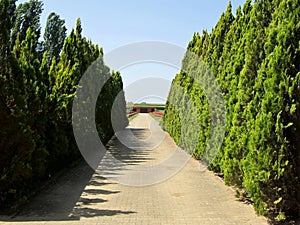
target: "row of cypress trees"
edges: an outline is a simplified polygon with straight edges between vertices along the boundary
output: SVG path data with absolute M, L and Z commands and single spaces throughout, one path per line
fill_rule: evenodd
M 64 22 L 57 14 L 51 13 L 48 18 L 43 41 L 41 41 L 40 15 L 42 11 L 43 3 L 38 0 L 32 0 L 16 6 L 16 0 L 0 0 L 0 128 L 0 210 L 14 209 L 26 201 L 31 192 L 37 189 L 40 183 L 47 179 L 49 175 L 56 172 L 75 160 L 80 159 L 80 153 L 77 148 L 72 129 L 72 104 L 78 84 L 83 74 L 92 63 L 98 59 L 107 75 L 111 77 L 105 86 L 105 90 L 101 92 L 97 106 L 97 114 L 96 118 L 99 135 L 104 142 L 109 140 L 113 133 L 110 117 L 110 110 L 116 97 L 123 89 L 122 78 L 118 72 L 110 72 L 109 68 L 104 65 L 102 58 L 103 54 L 102 49 L 82 36 L 82 29 L 80 19 L 77 20 L 76 29 L 73 29 L 67 38 Z M 125 98 L 120 104 L 120 117 L 124 120 L 123 127 L 127 120 L 126 115 Z
M 195 66 L 195 60 L 185 57 L 181 73 L 177 75 L 173 82 L 169 95 L 163 125 L 180 145 L 187 148 L 190 136 L 184 135 L 182 114 L 190 118 L 197 111 L 198 120 L 193 122 L 192 131 L 195 124 L 199 126 L 198 145 L 193 151 L 194 155 L 200 159 L 205 157 L 205 150 L 209 144 L 211 125 L 215 113 L 218 119 L 221 115 L 210 110 L 209 103 L 215 100 L 207 98 L 207 91 L 200 87 L 190 74 L 192 69 L 197 70 L 204 83 L 208 83 L 212 90 L 219 84 L 223 94 L 226 110 L 226 125 L 225 138 L 219 152 L 209 166 L 213 170 L 224 175 L 224 179 L 227 184 L 236 186 L 244 196 L 250 197 L 258 214 L 264 214 L 274 217 L 278 220 L 283 220 L 290 216 L 298 216 L 300 199 L 299 191 L 300 153 L 300 109 L 299 105 L 300 99 L 300 4 L 299 0 L 259 0 L 253 1 L 247 0 L 243 7 L 238 7 L 235 15 L 232 14 L 232 8 L 231 3 L 210 33 L 205 30 L 202 34 L 195 33 L 188 46 L 188 51 L 192 52 L 206 64 L 217 80 L 208 82 L 206 72 L 201 66 Z M 186 96 L 193 100 L 193 107 L 189 107 Z

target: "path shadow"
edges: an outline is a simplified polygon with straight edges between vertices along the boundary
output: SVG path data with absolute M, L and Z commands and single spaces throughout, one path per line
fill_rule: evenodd
M 80 209 L 75 209 L 75 216 L 71 216 L 79 220 L 80 219 L 79 215 L 77 218 L 76 214 L 78 214 L 82 217 L 89 218 L 99 216 L 113 216 L 121 214 L 132 214 L 136 212 L 131 211 L 113 210 L 100 210 L 88 208 L 78 208 Z
M 53 179 L 40 193 L 33 197 L 29 203 L 25 205 L 14 215 L 0 215 L 0 221 L 11 222 L 49 221 L 71 221 L 78 220 L 82 217 L 86 217 L 89 218 L 99 216 L 112 216 L 120 214 L 130 214 L 136 212 L 117 210 L 106 210 L 94 209 L 92 206 L 96 204 L 101 204 L 107 202 L 107 200 L 103 198 L 107 195 L 118 194 L 121 192 L 120 191 L 106 190 L 105 185 L 114 184 L 106 180 L 107 179 L 97 174 L 83 161 L 73 168 L 69 169 Z M 88 193 L 89 197 L 84 196 L 84 193 Z
M 110 210 L 106 209 L 104 210 L 93 206 L 98 204 L 102 204 L 107 202 L 104 196 L 121 194 L 120 190 L 112 190 L 104 187 L 110 184 L 114 184 L 114 182 L 108 180 L 100 174 L 98 174 L 83 161 L 74 167 L 65 171 L 50 182 L 39 194 L 32 198 L 30 202 L 19 210 L 19 212 L 12 216 L 0 216 L 0 221 L 16 222 L 45 221 L 61 221 L 78 220 L 82 217 L 112 216 L 122 214 L 131 214 L 137 212 L 129 211 L 123 211 L 118 209 Z M 115 136 L 110 140 L 107 146 L 108 151 L 118 160 L 127 165 L 136 165 L 151 160 L 150 154 L 152 147 L 147 145 L 146 139 L 151 134 L 149 129 L 137 128 L 126 128 L 122 137 L 131 143 L 129 147 L 124 144 Z M 122 168 L 110 167 L 106 173 L 116 174 L 120 172 Z
M 145 128 L 126 128 L 122 133 L 118 135 L 113 137 L 109 143 L 108 150 L 113 157 L 118 160 L 129 165 L 137 165 L 147 161 L 155 160 L 149 156 L 151 151 L 153 150 L 153 145 L 145 141 L 151 134 L 150 130 Z

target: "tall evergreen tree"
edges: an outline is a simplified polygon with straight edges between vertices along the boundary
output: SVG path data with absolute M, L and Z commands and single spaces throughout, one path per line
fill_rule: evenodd
M 0 0 L 0 26 L 1 30 L 0 39 L 0 153 L 0 210 L 14 210 L 26 201 L 33 191 L 37 190 L 41 182 L 48 178 L 48 175 L 56 172 L 74 160 L 80 158 L 80 153 L 77 148 L 72 129 L 72 103 L 80 80 L 83 74 L 94 61 L 102 57 L 104 51 L 82 36 L 82 29 L 80 20 L 77 21 L 76 31 L 72 31 L 66 41 L 61 54 L 60 49 L 63 42 L 65 31 L 63 23 L 55 13 L 51 16 L 48 29 L 52 26 L 60 29 L 62 36 L 58 38 L 48 33 L 46 41 L 50 44 L 51 62 L 46 51 L 41 57 L 38 49 L 40 32 L 39 21 L 42 5 L 40 1 L 33 0 L 19 5 L 15 13 L 14 0 Z M 116 72 L 111 74 L 109 68 L 105 66 L 102 59 L 99 69 L 111 76 L 111 80 L 107 85 L 106 92 L 102 93 L 103 99 L 97 105 L 104 110 L 106 118 L 108 110 L 104 106 L 111 106 L 117 94 L 122 91 L 123 86 L 120 74 Z M 99 136 L 106 142 L 113 133 L 110 119 L 99 125 Z M 124 93 L 118 103 L 120 115 L 125 121 L 120 128 L 126 126 L 126 113 Z
M 299 202 L 296 202 L 299 183 L 296 178 L 299 166 L 299 144 L 297 137 L 299 133 L 299 111 L 298 107 L 299 97 L 299 67 L 297 61 L 299 58 L 299 22 L 299 2 L 286 0 L 280 2 L 273 14 L 273 18 L 268 30 L 268 39 L 265 45 L 266 57 L 259 70 L 259 79 L 263 93 L 256 118 L 255 125 L 250 137 L 250 151 L 245 168 L 245 176 L 247 180 L 246 186 L 254 197 L 258 208 L 262 210 L 272 207 L 279 213 L 279 218 L 284 218 L 285 214 L 294 215 L 298 213 Z M 250 171 L 250 167 L 256 167 L 257 171 Z
M 11 43 L 12 49 L 15 44 L 15 42 L 18 38 L 20 43 L 26 38 L 26 34 L 29 27 L 34 32 L 37 38 L 37 40 L 39 40 L 41 32 L 40 19 L 41 14 L 43 10 L 43 5 L 42 1 L 38 0 L 29 0 L 31 1 L 19 4 L 15 12 L 14 18 L 14 22 L 11 37 Z
M 57 63 L 59 61 L 60 57 L 60 53 L 62 49 L 66 36 L 66 32 L 67 30 L 65 26 L 65 21 L 59 17 L 56 13 L 52 12 L 48 17 L 44 35 L 44 49 L 48 54 L 48 66 L 51 63 L 53 58 L 55 57 Z
M 13 21 L 13 17 L 12 16 L 14 12 L 15 6 L 15 1 L 17 0 L 1 0 L 0 5 L 0 31 L 1 29 L 0 36 L 0 73 L 4 74 L 8 72 L 8 60 L 10 52 L 10 32 L 12 25 Z
M 281 1 L 261 0 L 253 1 L 247 0 L 243 7 L 238 7 L 235 19 L 231 19 L 229 7 L 209 35 L 205 30 L 201 36 L 196 32 L 188 46 L 188 50 L 194 52 L 211 67 L 224 93 L 227 111 L 226 137 L 219 155 L 210 167 L 214 171 L 223 173 L 227 184 L 234 185 L 252 200 L 256 211 L 260 214 L 266 214 L 278 220 L 282 220 L 289 216 L 299 216 L 300 202 L 299 186 L 300 156 L 299 152 L 300 144 L 298 136 L 300 128 L 299 120 L 300 116 L 299 106 L 300 96 L 299 88 L 300 68 L 299 63 L 300 55 L 299 24 L 300 6 L 299 1 L 285 0 Z M 176 119 L 178 112 L 184 110 L 188 118 L 192 118 L 194 112 L 185 105 L 186 94 L 191 96 L 200 115 L 199 119 L 201 130 L 199 137 L 199 145 L 194 153 L 200 159 L 206 158 L 203 150 L 207 143 L 209 133 L 211 128 L 208 103 L 203 91 L 214 89 L 214 84 L 210 83 L 212 88 L 199 90 L 189 75 L 190 69 L 195 70 L 200 74 L 204 72 L 203 67 L 198 67 L 194 61 L 185 57 L 182 64 L 182 68 L 187 69 L 188 73 L 182 72 L 175 77 L 172 83 L 163 120 L 163 125 L 177 143 L 180 138 L 181 121 Z M 191 119 L 190 123 L 196 124 Z

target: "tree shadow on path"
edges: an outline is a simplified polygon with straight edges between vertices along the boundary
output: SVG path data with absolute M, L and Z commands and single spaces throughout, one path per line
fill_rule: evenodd
M 93 175 L 96 172 L 90 168 L 85 162 L 81 162 L 80 164 L 64 172 L 52 180 L 40 193 L 33 197 L 29 203 L 21 208 L 18 213 L 12 216 L 0 216 L 0 221 L 13 222 L 44 221 L 71 221 L 78 220 L 82 217 L 90 218 L 100 216 L 112 216 L 120 214 L 130 214 L 136 212 L 117 210 L 100 210 L 90 207 L 91 205 L 104 203 L 108 201 L 102 198 L 107 195 L 117 194 L 121 191 L 113 190 L 105 190 L 106 185 L 112 184 L 100 175 Z M 89 197 L 82 197 L 83 192 L 89 194 Z
M 121 214 L 132 214 L 137 212 L 119 210 L 118 208 L 114 209 L 100 209 L 99 204 L 107 203 L 108 201 L 104 196 L 123 194 L 118 190 L 112 190 L 106 186 L 113 183 L 94 171 L 89 165 L 83 161 L 76 166 L 66 170 L 56 177 L 38 194 L 30 200 L 30 202 L 19 210 L 19 212 L 12 216 L 0 216 L 0 221 L 16 222 L 27 221 L 66 221 L 71 220 L 75 221 L 81 218 L 88 218 L 102 216 L 113 216 Z M 107 149 L 114 157 L 127 165 L 136 165 L 153 159 L 149 156 L 151 151 L 151 145 L 148 146 L 143 140 L 147 138 L 150 134 L 149 129 L 137 128 L 126 128 L 123 138 L 130 141 L 130 147 L 128 147 L 114 136 L 108 144 Z M 123 167 L 117 168 L 112 165 L 106 170 L 106 174 L 109 173 L 115 174 L 121 172 Z M 105 164 L 104 161 L 99 164 Z

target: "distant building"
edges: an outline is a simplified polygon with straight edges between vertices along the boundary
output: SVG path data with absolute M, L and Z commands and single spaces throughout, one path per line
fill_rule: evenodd
M 135 105 L 127 106 L 127 112 L 145 113 L 148 113 L 160 111 L 164 111 L 165 109 L 165 105 L 159 104 L 158 105 L 152 104 L 133 104 Z

